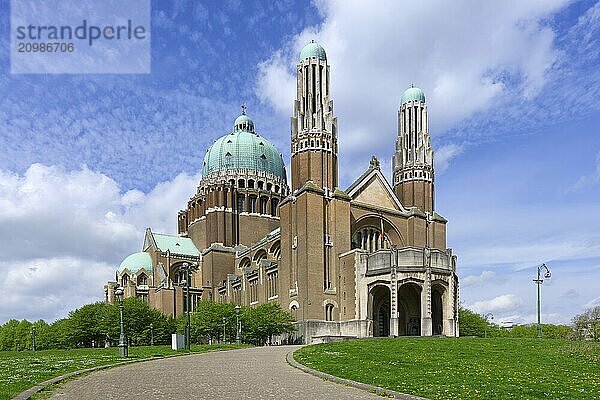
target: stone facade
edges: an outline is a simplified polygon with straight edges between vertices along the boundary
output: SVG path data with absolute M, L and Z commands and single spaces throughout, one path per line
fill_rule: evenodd
M 185 261 L 199 265 L 191 277 L 192 309 L 196 301 L 205 299 L 253 306 L 267 302 L 277 302 L 292 313 L 297 322 L 297 336 L 306 342 L 370 336 L 459 336 L 458 315 L 459 290 L 455 255 L 446 246 L 446 220 L 435 212 L 433 155 L 428 132 L 427 106 L 423 92 L 411 86 L 403 95 L 398 115 L 398 135 L 390 185 L 381 171 L 379 161 L 373 156 L 364 173 L 345 191 L 338 187 L 337 119 L 334 115 L 329 89 L 331 74 L 325 51 L 312 41 L 303 51 L 297 69 L 297 92 L 291 124 L 291 190 L 287 185 L 283 162 L 273 157 L 267 158 L 261 146 L 273 146 L 254 131 L 254 123 L 243 113 L 236 121 L 233 132 L 217 141 L 207 152 L 202 178 L 186 209 L 178 212 L 178 235 L 163 235 L 147 230 L 143 250 L 125 259 L 117 271 L 116 280 L 105 285 L 106 301 L 113 302 L 112 290 L 117 284 L 125 287 L 126 296 L 139 296 L 165 313 L 178 316 L 185 312 L 181 267 Z M 232 159 L 232 154 L 245 159 Z

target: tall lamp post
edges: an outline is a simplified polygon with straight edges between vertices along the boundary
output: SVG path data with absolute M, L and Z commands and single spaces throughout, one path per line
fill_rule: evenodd
M 537 338 L 540 339 L 542 338 L 541 317 L 541 285 L 544 281 L 541 277 L 541 273 L 542 269 L 545 269 L 544 278 L 551 278 L 551 273 L 547 266 L 543 263 L 542 265 L 537 267 L 537 279 L 532 280 L 537 284 Z
M 119 345 L 118 343 L 120 357 L 128 357 L 128 350 L 127 341 L 124 330 L 123 312 L 124 306 L 123 304 L 124 290 L 121 286 L 114 289 L 115 298 L 119 301 L 120 321 L 120 328 Z
M 150 345 L 153 346 L 154 346 L 154 342 L 153 329 L 153 323 L 150 323 L 150 334 L 151 332 Z
M 223 315 L 222 319 L 223 323 L 223 343 L 225 343 L 226 333 L 226 319 Z
M 189 299 L 190 281 L 190 272 L 198 269 L 198 265 L 194 263 L 190 263 L 184 262 L 180 268 L 185 272 L 186 276 L 185 281 L 185 289 L 186 287 L 185 295 L 185 306 L 186 316 L 185 339 L 185 347 L 187 351 L 190 351 L 190 333 L 191 329 L 190 324 L 190 303 Z
M 235 306 L 236 320 L 236 344 L 238 344 L 238 346 L 241 342 L 241 326 L 239 318 L 241 307 L 238 305 Z
M 31 349 L 32 347 L 32 351 L 36 351 L 35 332 L 35 326 L 33 325 L 31 330 L 32 344 Z
M 486 313 L 484 317 L 486 321 L 487 322 L 488 322 L 488 319 L 491 319 L 493 322 L 494 317 L 492 313 Z M 484 332 L 484 338 L 487 338 L 487 323 L 486 323 L 485 329 Z

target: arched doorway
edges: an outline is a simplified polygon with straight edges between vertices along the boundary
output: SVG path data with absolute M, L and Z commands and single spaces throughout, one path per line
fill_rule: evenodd
M 400 286 L 398 293 L 399 316 L 398 321 L 398 332 L 399 336 L 421 336 L 421 286 L 415 283 L 407 283 Z
M 371 291 L 371 305 L 372 303 L 371 317 L 373 321 L 373 337 L 386 337 L 390 335 L 391 297 L 390 290 L 387 286 L 377 285 Z
M 433 335 L 443 335 L 443 303 L 442 298 L 444 291 L 443 287 L 437 286 L 432 287 L 432 310 L 432 331 Z

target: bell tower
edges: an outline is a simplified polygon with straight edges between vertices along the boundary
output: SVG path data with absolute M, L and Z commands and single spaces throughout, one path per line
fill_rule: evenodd
M 292 192 L 299 190 L 306 182 L 311 181 L 318 187 L 323 189 L 327 192 L 331 192 L 338 186 L 337 127 L 337 119 L 333 114 L 333 101 L 330 97 L 330 71 L 325 51 L 320 45 L 313 40 L 302 49 L 297 67 L 297 94 L 294 104 L 294 114 L 291 118 L 291 150 Z
M 400 108 L 398 112 L 398 135 L 396 143 L 396 150 L 392 159 L 392 173 L 394 190 L 398 198 L 405 207 L 416 207 L 424 212 L 432 213 L 434 209 L 434 177 L 433 152 L 430 142 L 427 106 L 423 91 L 412 84 L 402 95 Z
M 342 317 L 340 275 L 338 255 L 350 251 L 350 197 L 338 189 L 337 144 L 337 120 L 333 113 L 333 102 L 330 98 L 330 71 L 324 48 L 312 40 L 302 49 L 297 70 L 297 96 L 294 102 L 294 113 L 291 119 L 291 151 L 292 193 L 280 203 L 281 265 L 289 266 L 288 270 L 281 272 L 280 279 L 283 288 L 287 285 L 290 301 L 295 301 L 299 320 L 315 319 L 338 322 Z

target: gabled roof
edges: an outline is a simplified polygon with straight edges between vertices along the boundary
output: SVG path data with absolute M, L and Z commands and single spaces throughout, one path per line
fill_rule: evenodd
M 151 247 L 164 252 L 168 251 L 173 254 L 185 255 L 199 257 L 201 253 L 194 244 L 190 238 L 182 237 L 175 235 L 160 234 L 152 232 L 149 227 L 146 231 L 146 235 L 144 243 L 144 251 L 149 247 Z
M 409 211 L 401 204 L 387 180 L 380 169 L 379 161 L 373 156 L 371 160 L 369 168 L 345 191 L 351 198 L 354 201 L 366 204 L 371 204 L 376 206 L 395 210 L 408 213 Z M 371 198 L 377 198 L 376 202 Z

